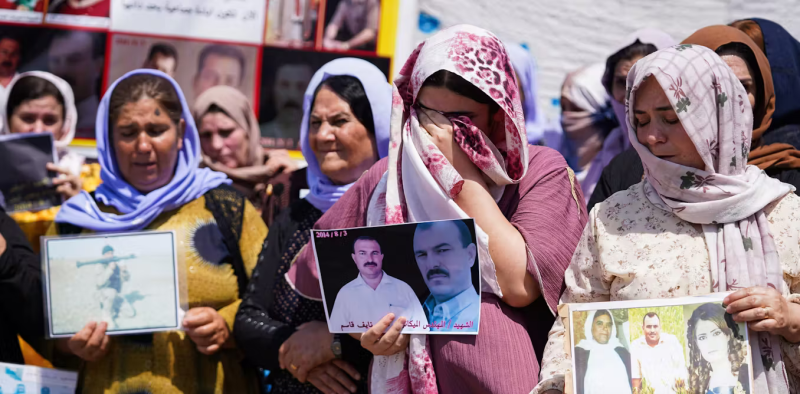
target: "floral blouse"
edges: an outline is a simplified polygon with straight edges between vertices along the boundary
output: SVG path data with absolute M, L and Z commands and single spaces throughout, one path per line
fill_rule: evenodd
M 712 292 L 710 264 L 705 239 L 700 226 L 684 221 L 673 214 L 662 210 L 651 204 L 644 195 L 642 182 L 615 194 L 592 209 L 588 222 L 565 275 L 566 290 L 561 298 L 560 303 L 578 303 L 667 298 L 708 294 Z M 778 249 L 786 285 L 784 295 L 793 302 L 800 292 L 800 197 L 790 194 L 764 208 Z M 565 374 L 572 369 L 571 357 L 564 350 L 564 327 L 560 319 L 556 319 L 544 353 L 539 384 L 531 393 L 536 394 L 552 389 L 563 391 Z M 783 356 L 792 389 L 800 386 L 800 345 L 782 341 Z

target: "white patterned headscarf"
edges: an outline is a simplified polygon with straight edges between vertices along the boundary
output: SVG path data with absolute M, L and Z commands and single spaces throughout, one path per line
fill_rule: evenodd
M 635 64 L 628 76 L 627 120 L 630 140 L 642 160 L 645 170 L 644 191 L 650 202 L 688 222 L 702 225 L 710 256 L 713 291 L 718 292 L 735 290 L 755 286 L 769 286 L 781 291 L 785 285 L 775 243 L 763 208 L 793 191 L 794 187 L 768 177 L 760 168 L 746 164 L 751 142 L 753 114 L 746 92 L 733 71 L 711 50 L 701 46 L 682 44 L 653 53 Z M 646 78 L 654 78 L 665 92 L 681 123 L 703 160 L 705 168 L 699 169 L 684 166 L 658 158 L 637 140 L 634 112 L 637 90 Z M 788 386 L 778 338 L 765 332 L 750 335 L 753 352 L 762 356 L 753 358 L 755 393 L 788 393 Z

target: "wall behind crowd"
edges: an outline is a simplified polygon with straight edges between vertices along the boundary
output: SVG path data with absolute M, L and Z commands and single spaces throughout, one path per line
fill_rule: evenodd
M 73 88 L 78 109 L 78 127 L 75 144 L 92 151 L 97 107 L 107 87 L 127 72 L 143 67 L 159 69 L 171 75 L 180 85 L 190 105 L 208 88 L 218 85 L 229 85 L 242 91 L 253 103 L 257 110 L 262 133 L 262 145 L 271 148 L 299 149 L 299 126 L 302 116 L 303 94 L 314 72 L 325 63 L 340 57 L 358 57 L 373 63 L 389 77 L 394 48 L 398 0 L 241 0 L 234 2 L 211 0 L 32 0 L 0 0 L 0 71 L 16 73 L 33 70 L 49 71 L 65 79 Z
M 539 67 L 539 101 L 549 116 L 557 115 L 558 109 L 552 99 L 559 99 L 561 86 L 567 73 L 588 64 L 602 62 L 628 34 L 640 28 L 649 27 L 661 29 L 680 41 L 701 27 L 717 24 L 726 24 L 738 19 L 758 17 L 772 20 L 782 25 L 796 37 L 800 37 L 800 3 L 796 0 L 683 0 L 661 1 L 619 0 L 514 0 L 492 1 L 432 0 L 416 0 L 422 15 L 423 30 L 437 24 L 441 27 L 462 23 L 472 24 L 488 29 L 504 39 L 527 44 Z M 419 42 L 430 34 L 416 28 L 415 42 Z

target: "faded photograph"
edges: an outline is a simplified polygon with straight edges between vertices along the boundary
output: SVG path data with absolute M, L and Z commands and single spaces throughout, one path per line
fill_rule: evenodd
M 354 50 L 375 51 L 380 20 L 380 0 L 329 0 L 326 4 L 326 21 L 322 45 L 324 49 L 345 51 Z
M 265 39 L 265 44 L 276 46 L 301 47 L 313 47 L 316 30 L 320 0 L 268 0 L 268 4 Z
M 47 239 L 45 247 L 48 281 L 48 296 L 51 336 L 70 335 L 78 331 L 91 321 L 108 322 L 108 332 L 121 331 L 175 329 L 178 325 L 178 301 L 175 256 L 173 234 L 161 232 L 111 236 L 97 236 Z

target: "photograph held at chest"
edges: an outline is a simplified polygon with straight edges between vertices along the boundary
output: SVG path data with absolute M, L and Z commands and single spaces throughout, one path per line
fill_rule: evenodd
M 103 183 L 92 193 L 81 192 L 63 205 L 49 234 L 60 235 L 98 232 L 135 232 L 141 230 L 174 230 L 184 249 L 179 258 L 180 270 L 187 273 L 185 286 L 190 308 L 181 321 L 183 331 L 160 332 L 143 336 L 107 336 L 107 323 L 89 322 L 70 339 L 56 342 L 54 352 L 54 366 L 78 368 L 82 375 L 81 393 L 97 393 L 112 385 L 122 390 L 146 390 L 152 393 L 168 393 L 180 389 L 183 393 L 219 392 L 258 393 L 255 371 L 241 364 L 232 335 L 234 317 L 267 230 L 255 208 L 231 186 L 225 174 L 198 167 L 201 161 L 201 143 L 192 114 L 177 83 L 164 73 L 153 70 L 137 70 L 123 76 L 109 87 L 98 110 L 98 128 L 96 135 Z M 189 362 L 199 365 L 198 369 L 176 369 L 176 365 Z M 137 314 L 148 313 L 137 309 Z
M 795 280 L 800 229 L 796 212 L 800 204 L 792 186 L 772 178 L 747 161 L 752 138 L 753 112 L 746 89 L 735 72 L 718 54 L 700 45 L 682 44 L 655 52 L 636 63 L 628 75 L 627 121 L 629 137 L 644 166 L 645 180 L 593 207 L 590 220 L 565 275 L 566 288 L 561 303 L 587 303 L 614 300 L 654 299 L 732 291 L 721 303 L 736 322 L 747 322 L 752 353 L 753 392 L 789 392 L 790 387 L 796 387 L 795 344 L 800 338 L 796 329 L 800 306 L 793 302 L 798 289 Z M 558 320 L 552 330 L 543 361 L 542 380 L 533 393 L 554 393 L 564 390 L 564 377 L 571 369 L 569 355 L 563 352 L 563 326 Z
M 388 159 L 380 161 L 359 179 L 314 226 L 319 230 L 474 217 L 476 225 L 478 251 L 482 265 L 481 328 L 474 340 L 450 335 L 425 336 L 400 334 L 403 316 L 387 315 L 360 337 L 361 345 L 375 355 L 370 373 L 371 390 L 380 392 L 394 386 L 417 391 L 437 388 L 441 393 L 524 392 L 536 385 L 538 366 L 531 336 L 543 335 L 552 322 L 564 269 L 586 221 L 579 188 L 571 180 L 566 161 L 554 151 L 543 147 L 528 146 L 516 78 L 503 45 L 492 33 L 472 26 L 460 25 L 442 31 L 422 43 L 402 67 L 393 104 L 392 140 Z M 313 253 L 307 248 L 302 250 L 287 274 L 297 291 L 309 298 L 321 298 Z M 519 308 L 539 303 L 543 308 L 534 316 L 524 315 Z M 488 69 L 482 73 L 469 65 L 480 61 Z M 557 226 L 559 238 L 550 237 Z
M 272 392 L 278 394 L 287 393 L 350 392 L 369 393 L 368 376 L 372 354 L 363 348 L 360 342 L 347 335 L 334 335 L 329 332 L 322 297 L 307 297 L 295 288 L 293 276 L 287 276 L 293 262 L 303 250 L 311 250 L 310 231 L 315 222 L 337 202 L 356 182 L 363 173 L 388 154 L 390 121 L 392 104 L 392 89 L 382 71 L 368 61 L 354 58 L 340 58 L 323 65 L 313 76 L 305 92 L 302 103 L 303 114 L 300 132 L 300 146 L 309 165 L 304 175 L 310 191 L 305 198 L 294 201 L 275 219 L 237 316 L 234 336 L 250 362 L 257 366 L 271 371 Z M 338 215 L 357 215 L 357 212 L 336 211 Z M 319 292 L 319 282 L 313 282 Z

